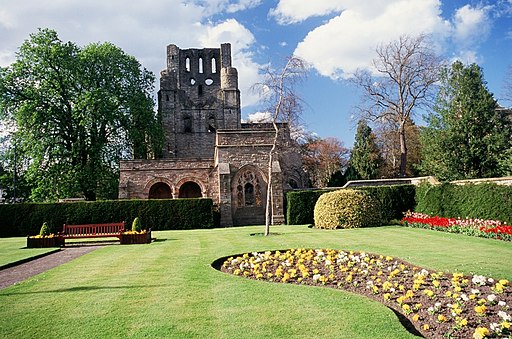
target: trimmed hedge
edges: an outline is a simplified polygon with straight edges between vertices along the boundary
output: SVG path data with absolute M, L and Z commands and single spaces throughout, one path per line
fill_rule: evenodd
M 441 185 L 435 186 L 428 184 L 423 184 L 416 188 L 416 197 L 417 205 L 414 211 L 434 216 L 438 216 L 450 218 L 454 217 L 486 219 L 487 220 L 498 220 L 512 224 L 512 187 L 499 185 L 492 183 L 457 185 L 446 183 Z
M 120 200 L 89 202 L 55 203 L 32 203 L 0 205 L 0 237 L 23 236 L 38 234 L 42 223 L 47 222 L 51 232 L 55 233 L 61 230 L 64 223 L 71 224 L 107 223 L 125 221 L 128 230 L 135 217 L 139 217 L 142 224 L 153 230 L 167 230 L 213 228 L 215 225 L 214 221 L 213 200 L 201 198 L 199 199 L 174 199 L 152 200 Z
M 377 199 L 381 206 L 381 212 L 384 223 L 394 219 L 399 220 L 403 217 L 403 213 L 409 210 L 413 210 L 415 206 L 415 185 L 394 185 L 392 186 L 377 186 L 359 187 L 353 188 L 366 191 L 373 197 Z M 287 224 L 291 225 L 306 224 L 314 224 L 314 210 L 316 202 L 321 195 L 332 190 L 321 189 L 317 190 L 291 191 L 286 194 L 287 205 L 286 208 Z
M 320 196 L 325 193 L 331 190 L 323 190 L 312 190 L 290 191 L 286 193 L 286 220 L 288 225 L 314 224 L 314 211 L 315 205 Z

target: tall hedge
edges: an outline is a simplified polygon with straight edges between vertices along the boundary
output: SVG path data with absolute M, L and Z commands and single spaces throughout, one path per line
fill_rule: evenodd
M 387 222 L 393 219 L 401 219 L 405 211 L 414 209 L 415 205 L 415 185 L 395 185 L 391 186 L 386 186 L 360 187 L 354 188 L 365 191 L 379 202 L 381 207 L 381 214 L 384 221 Z M 314 220 L 313 215 L 316 202 L 321 195 L 332 190 L 327 190 L 323 189 L 320 190 L 291 191 L 287 193 L 287 223 L 291 225 L 294 224 L 313 224 Z
M 446 183 L 441 185 L 435 186 L 428 184 L 423 184 L 416 188 L 416 197 L 417 205 L 415 211 L 435 216 L 450 217 L 474 218 L 505 221 L 503 222 L 512 223 L 512 187 L 499 185 L 492 183 L 457 185 Z
M 64 223 L 71 224 L 107 223 L 125 221 L 128 229 L 136 216 L 137 216 L 145 227 L 155 230 L 214 228 L 214 220 L 213 203 L 212 199 L 165 199 L 163 200 L 120 200 L 89 202 L 55 203 L 38 203 L 10 204 L 0 205 L 0 237 L 37 235 L 43 222 L 47 222 L 52 233 L 60 231 Z
M 314 211 L 315 205 L 319 197 L 324 193 L 329 192 L 329 190 L 323 190 L 311 190 L 289 191 L 286 195 L 286 220 L 288 225 L 314 224 Z

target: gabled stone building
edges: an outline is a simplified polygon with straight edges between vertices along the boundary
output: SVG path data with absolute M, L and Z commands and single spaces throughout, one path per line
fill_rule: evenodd
M 267 191 L 269 154 L 275 134 L 271 124 L 249 124 L 241 122 L 240 95 L 237 69 L 232 66 L 230 44 L 222 44 L 221 48 L 181 49 L 174 45 L 167 46 L 167 68 L 161 72 L 160 87 L 158 94 L 158 109 L 164 129 L 165 143 L 162 159 L 120 161 L 119 199 L 146 199 L 207 197 L 213 199 L 221 214 L 221 226 L 263 224 L 265 220 L 265 207 Z M 280 124 L 279 143 L 279 154 L 272 163 L 273 224 L 282 223 L 284 219 L 284 194 L 287 189 L 304 186 L 305 178 L 302 169 L 301 158 L 292 146 L 287 124 Z

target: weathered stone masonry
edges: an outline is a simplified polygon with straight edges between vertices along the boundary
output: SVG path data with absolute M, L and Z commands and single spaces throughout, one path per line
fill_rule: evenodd
M 268 176 L 268 159 L 274 136 L 274 130 L 270 124 L 241 124 L 240 95 L 237 70 L 231 64 L 231 44 L 222 44 L 221 48 L 191 49 L 180 49 L 174 45 L 167 46 L 167 68 L 161 72 L 160 87 L 158 94 L 158 111 L 161 117 L 165 135 L 164 158 L 156 160 L 140 160 L 122 161 L 120 165 L 120 177 L 119 198 L 125 199 L 210 197 L 218 206 L 221 213 L 221 225 L 225 226 L 264 223 Z M 304 179 L 299 156 L 290 150 L 290 139 L 287 125 L 280 124 L 280 154 L 272 164 L 273 223 L 282 223 L 284 219 L 284 192 L 291 187 L 303 187 Z

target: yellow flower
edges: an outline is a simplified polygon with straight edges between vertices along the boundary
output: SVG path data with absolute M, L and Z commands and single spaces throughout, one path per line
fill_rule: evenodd
M 474 308 L 475 312 L 479 315 L 484 315 L 486 311 L 486 306 L 484 305 L 478 305 L 480 306 L 475 306 Z
M 391 293 L 385 293 L 383 296 L 385 300 L 390 300 L 391 295 L 389 294 Z
M 430 328 L 428 324 L 424 324 L 423 326 L 423 330 L 426 331 L 430 329 L 428 328 Z
M 446 321 L 446 317 L 444 315 L 440 314 L 439 316 L 438 314 L 437 320 L 440 322 L 444 322 Z
M 501 327 L 508 330 L 512 327 L 511 326 L 510 322 L 506 321 L 502 321 L 504 322 L 500 323 Z
M 486 337 L 489 333 L 489 330 L 485 327 L 477 327 L 473 335 L 473 338 L 476 339 L 482 339 Z
M 412 318 L 413 321 L 415 322 L 419 321 L 419 315 L 417 314 L 415 314 Z

